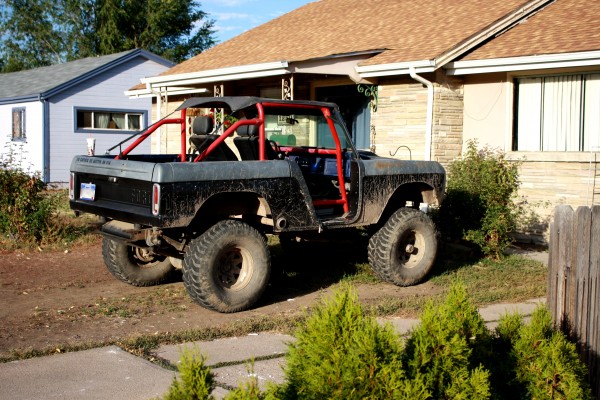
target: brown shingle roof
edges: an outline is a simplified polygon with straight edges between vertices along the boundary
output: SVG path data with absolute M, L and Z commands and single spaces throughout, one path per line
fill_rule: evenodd
M 467 37 L 479 32 L 491 23 L 528 2 L 522 0 L 319 0 L 308 4 L 212 48 L 172 68 L 160 75 L 171 75 L 283 60 L 293 62 L 335 55 L 381 49 L 390 49 L 366 61 L 363 65 L 379 64 L 432 59 L 450 49 Z
M 600 0 L 558 0 L 557 1 L 508 31 L 466 56 L 462 60 L 471 60 L 525 56 L 533 55 L 567 53 L 585 51 L 600 50 L 600 24 L 598 20 L 600 13 Z

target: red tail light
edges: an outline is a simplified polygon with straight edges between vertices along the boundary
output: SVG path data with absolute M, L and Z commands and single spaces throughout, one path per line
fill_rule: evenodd
M 158 215 L 160 210 L 160 186 L 158 183 L 154 183 L 153 187 L 152 196 L 152 211 L 153 215 Z
M 70 174 L 69 187 L 69 198 L 70 200 L 74 200 L 75 196 L 74 190 L 75 180 L 75 174 L 71 172 Z

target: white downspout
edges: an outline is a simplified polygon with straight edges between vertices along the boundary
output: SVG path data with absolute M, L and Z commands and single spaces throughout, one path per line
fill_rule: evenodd
M 157 96 L 157 100 L 156 121 L 159 121 L 162 117 L 161 113 L 162 107 L 162 91 L 160 87 Z M 162 153 L 162 127 L 160 127 L 157 132 L 158 151 L 158 155 Z
M 160 120 L 162 117 L 161 113 L 162 105 L 162 98 L 161 87 L 157 92 L 153 87 L 152 83 L 146 83 L 146 86 L 149 91 L 157 96 L 156 111 L 155 121 L 150 121 L 150 125 L 155 122 Z M 157 135 L 156 135 L 158 147 L 158 154 L 160 154 L 162 149 L 161 148 L 161 140 L 162 142 L 161 133 L 162 127 L 157 130 Z M 152 153 L 152 147 L 151 150 Z
M 432 141 L 433 111 L 434 89 L 433 83 L 420 76 L 416 74 L 415 68 L 411 66 L 409 69 L 410 76 L 415 80 L 427 86 L 428 92 L 427 108 L 426 127 L 425 148 L 425 152 L 424 156 L 426 161 L 431 160 Z

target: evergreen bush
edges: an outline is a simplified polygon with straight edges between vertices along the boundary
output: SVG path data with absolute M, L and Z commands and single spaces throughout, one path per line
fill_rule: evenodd
M 518 337 L 515 341 L 511 353 L 516 362 L 515 369 L 515 380 L 524 387 L 526 398 L 537 399 L 547 399 L 584 400 L 593 398 L 587 380 L 587 368 L 580 360 L 574 343 L 568 341 L 567 337 L 561 332 L 553 329 L 551 316 L 547 308 L 540 306 L 534 311 L 530 323 L 520 328 Z
M 469 140 L 467 144 L 467 150 L 462 157 L 453 161 L 448 168 L 448 179 L 446 196 L 435 218 L 442 235 L 451 240 L 465 240 L 474 244 L 486 255 L 496 259 L 502 256 L 503 252 L 512 242 L 511 234 L 515 229 L 521 208 L 515 201 L 520 184 L 518 173 L 519 163 L 507 161 L 503 152 L 485 147 L 478 150 L 476 140 Z
M 487 340 L 489 335 L 484 322 L 475 306 L 471 304 L 464 287 L 455 280 L 444 302 L 438 305 L 430 301 L 423 312 L 420 325 L 410 334 L 404 355 L 408 378 L 422 380 L 434 399 L 451 399 L 490 399 L 489 372 L 481 365 L 477 363 L 478 344 Z
M 295 334 L 297 341 L 289 346 L 289 353 L 287 357 L 286 384 L 282 392 L 285 399 L 376 399 L 401 397 L 418 399 L 428 397 L 420 380 L 407 381 L 401 362 L 402 343 L 389 325 L 381 326 L 373 319 L 365 316 L 356 293 L 349 284 L 344 284 L 335 294 L 333 299 L 326 300 L 313 310 L 305 323 Z
M 209 368 L 205 364 L 205 359 L 198 349 L 186 347 L 182 349 L 180 357 L 180 363 L 178 367 L 181 379 L 175 377 L 166 394 L 164 395 L 163 400 L 198 400 L 202 399 L 211 400 L 215 398 L 210 394 L 214 388 L 214 377 Z
M 296 342 L 289 345 L 284 384 L 269 386 L 264 393 L 260 391 L 255 377 L 230 392 L 225 398 L 231 400 L 259 399 L 270 400 L 317 399 L 482 399 L 592 399 L 585 367 L 578 358 L 575 347 L 564 334 L 554 329 L 549 311 L 540 305 L 533 314 L 530 323 L 524 324 L 522 315 L 508 314 L 502 317 L 495 331 L 490 331 L 469 298 L 464 285 L 454 280 L 444 301 L 439 304 L 429 302 L 421 317 L 421 323 L 411 332 L 405 347 L 390 325 L 381 325 L 365 315 L 351 284 L 345 283 L 328 299 L 316 306 L 296 333 Z M 184 352 L 180 368 L 182 382 L 175 380 L 165 400 L 211 399 L 213 379 L 202 357 Z

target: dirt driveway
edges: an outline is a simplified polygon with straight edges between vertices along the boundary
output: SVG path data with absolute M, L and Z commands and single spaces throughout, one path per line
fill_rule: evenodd
M 273 270 L 270 286 L 257 306 L 249 311 L 233 314 L 222 314 L 201 308 L 189 299 L 181 281 L 148 288 L 136 288 L 116 280 L 107 270 L 102 260 L 99 238 L 96 243 L 77 247 L 66 251 L 0 252 L 0 357 L 10 355 L 13 350 L 37 350 L 112 340 L 140 335 L 224 326 L 238 320 L 255 316 L 296 313 L 310 306 L 355 265 L 355 260 L 340 258 L 337 252 L 309 254 L 309 258 L 289 260 L 283 254 L 273 255 Z M 359 285 L 358 292 L 362 300 L 370 301 L 378 298 L 426 295 L 436 290 L 432 284 L 427 283 L 409 288 L 401 288 L 385 283 Z

